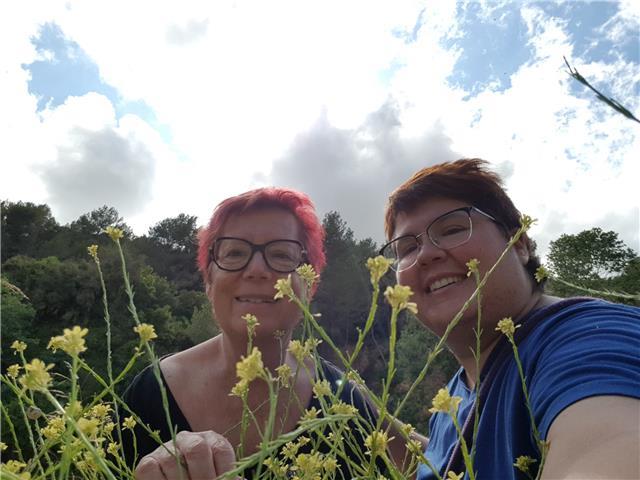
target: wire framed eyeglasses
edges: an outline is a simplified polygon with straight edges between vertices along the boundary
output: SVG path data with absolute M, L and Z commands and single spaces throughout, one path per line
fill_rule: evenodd
M 447 212 L 433 220 L 422 233 L 415 235 L 405 235 L 392 239 L 380 249 L 379 254 L 393 261 L 391 268 L 397 272 L 407 270 L 417 263 L 418 255 L 424 241 L 421 237 L 426 236 L 433 245 L 444 250 L 452 249 L 468 242 L 472 235 L 473 229 L 472 212 L 476 212 L 495 222 L 500 223 L 491 215 L 473 206 L 466 206 Z

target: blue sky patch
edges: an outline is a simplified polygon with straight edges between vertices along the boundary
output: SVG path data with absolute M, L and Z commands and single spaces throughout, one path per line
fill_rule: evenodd
M 461 28 L 465 32 L 463 37 L 451 39 L 445 43 L 447 48 L 458 47 L 462 52 L 449 79 L 450 85 L 465 89 L 472 97 L 485 89 L 490 84 L 495 84 L 494 89 L 501 91 L 511 87 L 510 77 L 532 56 L 533 50 L 527 44 L 527 29 L 519 14 L 517 6 L 511 5 L 495 9 L 489 17 L 483 17 L 480 4 L 479 3 L 458 4 L 458 14 L 461 18 Z
M 156 129 L 167 142 L 172 136 L 168 126 L 159 124 L 153 110 L 143 100 L 125 101 L 116 88 L 106 83 L 102 79 L 97 65 L 76 42 L 68 38 L 56 23 L 45 23 L 40 29 L 37 36 L 31 38 L 40 58 L 30 64 L 23 64 L 22 67 L 29 72 L 31 77 L 28 83 L 28 92 L 38 98 L 37 108 L 38 112 L 48 108 L 54 108 L 64 103 L 69 96 L 81 96 L 91 92 L 96 92 L 108 98 L 114 107 L 117 120 L 126 114 L 134 114 L 142 118 Z

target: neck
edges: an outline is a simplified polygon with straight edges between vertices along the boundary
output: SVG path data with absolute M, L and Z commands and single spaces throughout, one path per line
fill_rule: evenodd
M 285 332 L 282 336 L 276 337 L 272 335 L 267 337 L 259 336 L 253 338 L 251 342 L 252 348 L 256 348 L 260 351 L 263 364 L 268 369 L 273 372 L 276 368 L 284 363 L 286 357 L 288 345 L 291 338 L 291 332 Z M 237 338 L 222 333 L 219 337 L 220 352 L 219 369 L 226 375 L 236 379 L 236 365 L 243 357 L 247 357 L 248 349 L 248 342 L 247 337 Z
M 470 388 L 474 388 L 479 374 L 482 370 L 487 360 L 503 334 L 494 330 L 499 319 L 492 319 L 492 321 L 484 325 L 483 330 L 483 336 L 480 343 L 480 352 L 479 361 L 476 361 L 474 354 L 476 350 L 475 335 L 465 341 L 463 345 L 449 345 L 459 363 L 464 369 L 466 383 Z M 556 298 L 543 295 L 542 292 L 535 291 L 530 298 L 517 314 L 512 317 L 515 324 L 533 310 L 555 302 Z

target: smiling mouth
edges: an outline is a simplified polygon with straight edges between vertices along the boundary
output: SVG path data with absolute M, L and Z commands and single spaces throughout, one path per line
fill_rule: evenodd
M 261 298 L 251 297 L 236 297 L 237 301 L 242 303 L 261 304 L 273 304 L 277 302 L 278 301 L 271 298 L 267 298 L 259 297 Z
M 431 284 L 428 288 L 428 292 L 431 293 L 438 290 L 461 281 L 466 277 L 458 276 L 453 276 L 451 277 L 447 277 L 437 280 Z

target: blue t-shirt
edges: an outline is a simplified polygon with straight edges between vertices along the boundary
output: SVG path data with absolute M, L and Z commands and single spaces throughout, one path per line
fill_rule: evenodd
M 541 437 L 545 439 L 552 423 L 559 413 L 572 404 L 588 397 L 603 395 L 612 395 L 640 398 L 640 308 L 606 302 L 599 300 L 588 300 L 563 306 L 550 306 L 532 313 L 530 318 L 536 325 L 517 345 L 529 391 L 532 409 Z M 496 373 L 486 391 L 479 421 L 476 456 L 474 464 L 478 479 L 523 479 L 527 477 L 512 465 L 517 457 L 525 454 L 538 460 L 532 467 L 534 475 L 540 461 L 523 395 L 521 382 L 512 353 L 504 362 L 495 365 Z M 443 413 L 435 413 L 430 420 L 430 441 L 424 455 L 443 477 L 458 438 L 450 416 Z M 462 426 L 473 407 L 476 393 L 466 386 L 461 368 L 448 384 L 449 393 L 462 398 L 459 408 L 458 421 Z M 418 480 L 430 480 L 436 478 L 430 468 L 423 464 L 418 469 Z M 493 352 L 483 370 L 484 375 L 494 356 Z

